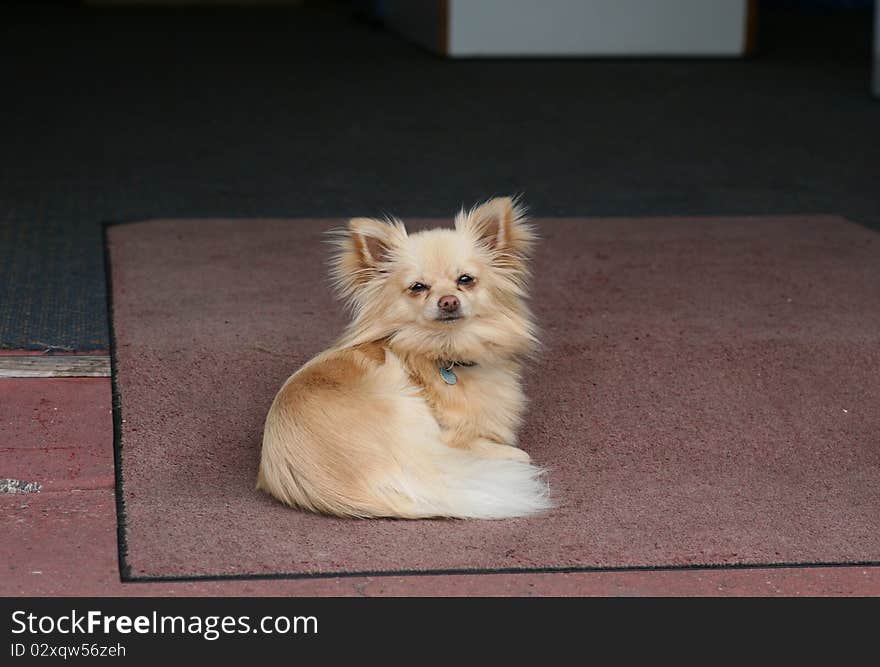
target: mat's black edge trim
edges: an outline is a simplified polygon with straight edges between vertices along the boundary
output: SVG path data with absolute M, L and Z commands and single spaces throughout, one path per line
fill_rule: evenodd
M 620 566 L 575 566 L 524 568 L 499 568 L 449 569 L 354 571 L 308 573 L 287 573 L 220 575 L 190 575 L 149 577 L 131 576 L 124 578 L 124 583 L 144 583 L 253 580 L 287 580 L 377 577 L 483 575 L 510 574 L 556 574 L 579 573 L 620 572 L 695 571 L 783 569 L 834 568 L 880 567 L 880 561 L 855 561 L 851 562 L 792 562 L 717 564 Z
M 114 321 L 112 275 L 108 236 L 108 227 L 121 223 L 106 220 L 102 225 L 102 242 L 103 248 L 110 365 L 112 419 L 113 423 L 113 450 L 114 460 L 116 517 L 117 527 L 117 555 L 120 580 L 124 582 L 131 579 L 131 570 L 127 560 L 128 549 L 127 545 L 125 505 L 123 495 L 122 446 L 122 408 L 117 379 L 116 343 Z
M 116 341 L 113 323 L 113 308 L 111 266 L 108 239 L 108 228 L 112 226 L 151 222 L 160 218 L 108 221 L 102 222 L 102 236 L 104 255 L 105 283 L 107 295 L 107 314 L 111 369 L 114 465 L 116 482 L 115 489 L 117 520 L 117 541 L 120 578 L 123 583 L 145 583 L 219 581 L 294 580 L 370 577 L 483 575 L 492 574 L 562 574 L 569 573 L 733 570 L 874 567 L 880 566 L 880 561 L 826 562 L 784 562 L 760 563 L 621 566 L 573 566 L 526 568 L 498 568 L 354 571 L 212 575 L 142 576 L 133 575 L 127 559 L 126 519 L 123 492 L 122 457 L 121 447 L 122 431 L 121 397 L 117 382 Z M 832 215 L 848 222 L 855 222 L 841 215 L 814 213 L 810 215 Z

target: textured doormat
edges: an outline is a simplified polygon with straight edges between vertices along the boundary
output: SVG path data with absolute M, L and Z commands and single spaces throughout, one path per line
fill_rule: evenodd
M 358 521 L 321 517 L 286 508 L 254 489 L 264 416 L 282 380 L 339 335 L 345 321 L 327 283 L 324 232 L 341 220 L 163 220 L 106 227 L 111 291 L 121 560 L 125 579 L 474 571 L 500 571 L 876 562 L 880 560 L 880 235 L 837 217 L 751 218 L 549 219 L 537 221 L 543 239 L 535 259 L 533 306 L 543 330 L 544 351 L 525 376 L 531 404 L 520 440 L 536 461 L 550 467 L 550 483 L 561 505 L 546 516 L 502 521 Z

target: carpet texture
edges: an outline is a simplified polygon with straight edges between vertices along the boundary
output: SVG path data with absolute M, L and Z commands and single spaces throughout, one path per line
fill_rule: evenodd
M 269 403 L 285 378 L 339 335 L 345 320 L 326 282 L 324 231 L 340 223 L 335 220 L 166 220 L 107 227 L 111 267 L 122 503 L 124 576 L 133 578 L 279 574 L 664 566 L 880 561 L 880 235 L 837 217 L 539 219 L 542 241 L 536 256 L 533 306 L 542 328 L 545 350 L 526 375 L 530 407 L 520 441 L 539 463 L 547 466 L 560 507 L 544 517 L 503 521 L 360 521 L 326 518 L 288 509 L 254 490 L 262 425 Z

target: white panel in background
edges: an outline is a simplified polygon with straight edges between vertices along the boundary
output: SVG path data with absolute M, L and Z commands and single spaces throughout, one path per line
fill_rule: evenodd
M 745 41 L 747 0 L 448 0 L 448 51 L 451 56 L 597 56 L 678 55 L 734 56 L 743 54 Z

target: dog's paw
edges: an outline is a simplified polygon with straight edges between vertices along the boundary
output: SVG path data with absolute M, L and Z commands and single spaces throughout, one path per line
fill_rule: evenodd
M 474 452 L 486 458 L 515 460 L 527 463 L 531 462 L 531 458 L 529 454 L 520 448 L 483 439 L 478 439 L 471 448 Z

